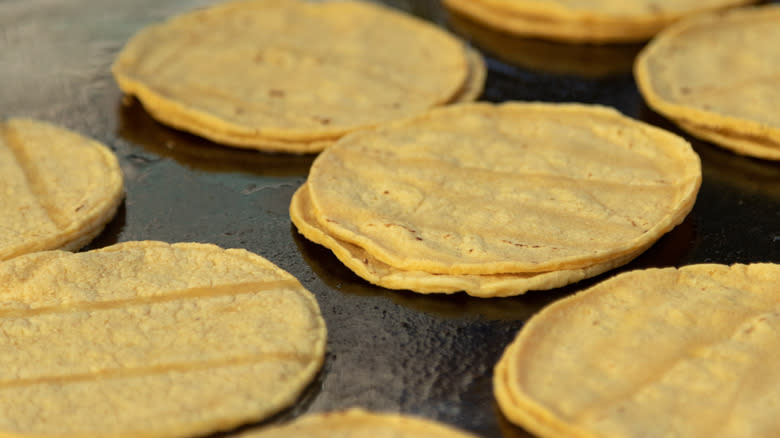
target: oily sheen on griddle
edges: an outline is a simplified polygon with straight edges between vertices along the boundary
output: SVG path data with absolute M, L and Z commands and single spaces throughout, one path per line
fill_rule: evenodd
M 438 109 L 416 118 L 344 137 L 315 160 L 307 182 L 311 214 L 323 231 L 335 239 L 355 245 L 379 261 L 401 271 L 419 270 L 432 274 L 478 274 L 537 273 L 584 268 L 620 258 L 644 249 L 684 219 L 694 202 L 701 179 L 700 162 L 688 143 L 673 134 L 627 118 L 608 108 L 575 104 L 509 103 L 497 105 L 484 103 L 459 105 Z

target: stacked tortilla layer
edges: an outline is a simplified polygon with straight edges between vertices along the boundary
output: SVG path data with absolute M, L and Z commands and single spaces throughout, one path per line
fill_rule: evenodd
M 694 204 L 701 180 L 700 161 L 687 142 L 675 135 L 628 118 L 607 108 L 572 104 L 507 103 L 502 105 L 462 104 L 433 110 L 417 118 L 346 136 L 320 155 L 314 162 L 308 180 L 293 197 L 290 209 L 291 219 L 305 237 L 331 249 L 344 264 L 369 282 L 392 289 L 407 289 L 422 293 L 463 291 L 478 297 L 511 296 L 533 289 L 549 289 L 575 282 L 629 262 L 684 219 Z

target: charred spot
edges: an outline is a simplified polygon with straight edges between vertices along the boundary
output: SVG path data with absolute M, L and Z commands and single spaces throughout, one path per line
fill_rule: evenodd
M 475 250 L 473 249 L 469 249 L 468 252 L 471 253 Z
M 330 118 L 315 116 L 314 115 L 313 119 L 323 125 L 328 125 L 331 123 L 331 119 Z
M 418 236 L 416 236 L 415 239 L 419 241 L 421 241 L 424 239 Z
M 75 208 L 76 213 L 77 212 L 81 210 L 85 207 L 85 205 L 83 202 L 82 204 Z
M 597 326 L 601 324 L 600 323 L 598 320 L 594 320 L 592 323 L 593 326 Z
M 520 243 L 513 242 L 508 240 L 502 240 L 502 242 L 515 246 L 520 247 L 527 247 L 528 245 Z
M 744 331 L 745 334 L 748 334 L 754 331 L 755 327 L 751 327 L 753 326 L 750 327 L 745 330 Z
M 387 194 L 391 193 L 387 190 L 386 190 L 382 192 L 384 193 L 383 194 L 387 195 Z
M 269 89 L 269 95 L 272 97 L 276 97 L 281 98 L 285 96 L 286 94 L 284 90 L 275 89 L 271 89 L 270 91 Z

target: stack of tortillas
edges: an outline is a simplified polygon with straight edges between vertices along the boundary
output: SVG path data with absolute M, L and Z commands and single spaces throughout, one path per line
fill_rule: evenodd
M 642 41 L 650 38 L 667 25 L 685 16 L 707 11 L 752 3 L 757 0 L 590 0 L 586 1 L 578 0 L 444 0 L 444 5 L 456 12 L 499 29 L 519 35 L 569 42 L 588 42 L 597 43 Z
M 780 44 L 780 5 L 767 5 L 733 10 L 723 13 L 711 14 L 682 21 L 664 31 L 641 52 L 636 62 L 635 71 L 638 86 L 649 106 L 672 120 L 685 130 L 698 137 L 716 143 L 737 153 L 780 161 Z
M 385 413 L 373 413 L 354 408 L 347 411 L 315 414 L 310 414 L 285 425 L 271 427 L 239 435 L 237 438 L 394 438 L 400 437 L 409 438 L 476 438 L 476 436 L 447 425 L 421 418 L 405 415 Z
M 167 437 L 204 436 L 249 422 L 259 421 L 294 403 L 322 366 L 325 353 L 326 328 L 315 299 L 294 277 L 257 255 L 239 249 L 224 250 L 213 245 L 191 243 L 175 244 L 148 241 L 123 243 L 89 252 L 46 251 L 20 256 L 0 264 L 0 352 L 0 436 L 130 437 Z
M 430 108 L 455 102 L 474 100 L 481 92 L 486 73 L 483 58 L 454 37 L 432 24 L 376 4 L 356 1 L 239 0 L 182 15 L 142 30 L 128 42 L 113 65 L 113 73 L 122 91 L 139 99 L 150 114 L 161 122 L 227 145 L 256 149 L 302 153 L 319 151 L 346 133 L 420 113 Z
M 52 124 L 28 119 L 11 119 L 0 123 L 0 225 L 0 261 L 31 252 L 52 249 L 79 249 L 97 236 L 114 216 L 123 197 L 123 177 L 118 161 L 109 148 L 97 142 Z
M 728 265 L 707 264 L 673 268 L 632 271 L 612 278 L 585 291 L 555 303 L 530 319 L 499 361 L 494 374 L 494 391 L 501 410 L 509 420 L 540 437 L 777 437 L 780 421 L 776 408 L 780 400 L 780 335 L 780 286 L 780 264 Z
M 554 288 L 592 276 L 630 261 L 683 219 L 694 204 L 701 179 L 700 161 L 687 142 L 675 135 L 628 118 L 609 108 L 582 105 L 530 104 L 510 103 L 499 105 L 471 103 L 436 109 L 418 118 L 348 135 L 322 153 L 313 163 L 308 180 L 294 195 L 290 209 L 291 219 L 304 236 L 331 249 L 342 262 L 361 277 L 380 286 L 426 293 L 462 291 L 481 297 L 517 295 L 531 289 Z

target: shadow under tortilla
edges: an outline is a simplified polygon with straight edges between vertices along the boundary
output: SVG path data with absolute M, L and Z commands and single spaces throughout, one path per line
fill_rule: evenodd
M 106 225 L 99 235 L 89 243 L 78 251 L 88 251 L 113 245 L 119 242 L 119 238 L 125 228 L 126 218 L 126 201 L 124 198 L 117 209 L 117 211 L 113 218 Z
M 473 45 L 500 60 L 507 63 L 531 70 L 560 75 L 575 75 L 587 78 L 599 78 L 632 72 L 634 60 L 644 44 L 616 44 L 604 45 L 568 44 L 532 38 L 522 37 L 502 32 L 484 25 L 453 11 L 449 15 L 448 25 L 457 34 L 470 41 Z
M 159 123 L 148 114 L 137 99 L 124 96 L 118 107 L 118 136 L 126 140 L 141 146 L 146 150 L 162 157 L 170 158 L 192 169 L 214 172 L 240 172 L 253 175 L 282 177 L 295 176 L 306 176 L 316 154 L 303 155 L 265 152 L 224 146 L 194 135 L 173 129 Z

